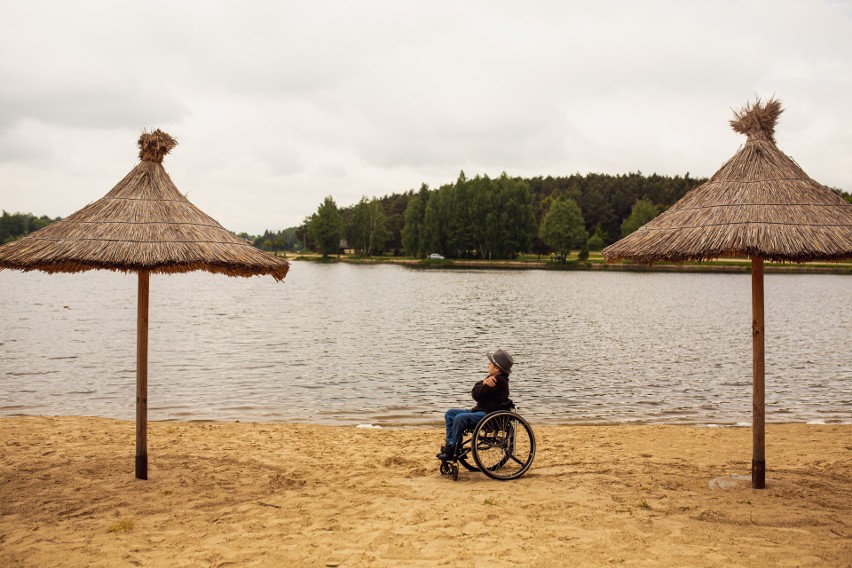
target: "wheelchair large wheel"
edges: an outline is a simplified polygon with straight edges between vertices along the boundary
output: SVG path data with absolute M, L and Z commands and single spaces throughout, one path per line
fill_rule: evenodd
M 472 443 L 474 460 L 481 471 L 493 479 L 502 480 L 516 479 L 523 475 L 530 467 L 534 458 L 536 447 L 533 431 L 527 422 L 518 414 L 508 411 L 499 411 L 487 415 L 478 423 L 473 435 Z

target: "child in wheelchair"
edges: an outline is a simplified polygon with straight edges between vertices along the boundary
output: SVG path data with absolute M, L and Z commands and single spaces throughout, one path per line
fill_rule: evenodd
M 488 375 L 474 385 L 471 394 L 476 403 L 473 408 L 467 409 L 450 408 L 445 414 L 446 432 L 446 445 L 442 446 L 440 453 L 436 456 L 443 461 L 453 460 L 456 455 L 456 450 L 461 441 L 465 431 L 472 430 L 483 417 L 490 412 L 512 408 L 513 404 L 509 396 L 509 377 L 514 361 L 510 354 L 503 349 L 487 353 L 488 362 Z

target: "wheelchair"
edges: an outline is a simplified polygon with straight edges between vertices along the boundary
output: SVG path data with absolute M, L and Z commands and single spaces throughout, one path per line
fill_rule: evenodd
M 481 472 L 492 479 L 505 481 L 519 478 L 526 473 L 533 461 L 536 449 L 536 443 L 533 431 L 528 422 L 513 408 L 509 410 L 500 410 L 490 413 L 483 417 L 471 431 L 465 431 L 462 436 L 462 442 L 457 446 L 454 459 L 441 461 L 440 469 L 441 475 L 451 475 L 454 481 L 458 481 L 459 465 L 472 472 Z

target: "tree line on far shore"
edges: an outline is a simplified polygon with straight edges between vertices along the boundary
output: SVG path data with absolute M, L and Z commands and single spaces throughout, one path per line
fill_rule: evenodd
M 502 175 L 493 179 L 483 175 L 469 179 L 462 171 L 455 181 L 433 189 L 424 184 L 418 189 L 381 197 L 363 198 L 354 205 L 338 207 L 332 196 L 327 196 L 312 215 L 307 216 L 301 225 L 278 231 L 267 230 L 261 235 L 238 234 L 245 240 L 266 251 L 313 251 L 335 256 L 344 250 L 363 256 L 391 254 L 423 258 L 434 253 L 450 258 L 507 259 L 522 253 L 552 254 L 563 260 L 571 250 L 581 250 L 581 256 L 600 249 L 637 229 L 671 206 L 686 193 L 707 180 L 685 176 L 644 175 L 639 172 L 620 175 L 596 174 L 523 178 Z M 7 243 L 61 219 L 22 213 L 9 213 L 4 210 L 0 219 L 0 244 Z M 843 198 L 852 203 L 852 194 L 834 189 Z
M 60 217 L 53 219 L 46 216 L 37 217 L 29 213 L 9 213 L 4 210 L 0 216 L 0 244 L 4 244 L 10 242 L 42 228 L 56 221 L 60 220 Z
M 389 254 L 422 258 L 436 253 L 447 258 L 508 259 L 521 253 L 548 254 L 564 260 L 570 251 L 579 249 L 581 258 L 631 233 L 671 206 L 693 188 L 705 182 L 707 178 L 693 178 L 687 173 L 682 176 L 643 175 L 639 172 L 620 175 L 596 174 L 527 178 L 511 177 L 504 173 L 500 177 L 477 176 L 471 179 L 461 172 L 456 181 L 433 189 L 424 183 L 419 189 L 382 197 L 364 198 L 354 205 L 339 208 L 332 196 L 327 196 L 314 214 L 305 218 L 302 225 L 250 238 L 255 245 L 266 250 L 292 251 L 309 250 L 332 256 L 348 250 L 362 256 Z M 852 195 L 834 190 L 851 203 Z
M 269 250 L 313 250 L 326 255 L 338 254 L 342 247 L 364 256 L 386 254 L 403 255 L 421 258 L 436 253 L 449 258 L 510 259 L 521 253 L 553 254 L 564 261 L 570 250 L 581 249 L 581 255 L 601 249 L 648 222 L 706 179 L 678 176 L 644 175 L 639 172 L 621 175 L 596 174 L 529 178 L 511 177 L 504 173 L 496 178 L 480 175 L 470 179 L 462 171 L 455 181 L 433 189 L 424 184 L 418 189 L 379 198 L 363 198 L 355 205 L 339 208 L 331 196 L 326 197 L 313 215 L 306 218 L 301 226 L 277 233 L 268 232 L 255 240 L 256 245 Z

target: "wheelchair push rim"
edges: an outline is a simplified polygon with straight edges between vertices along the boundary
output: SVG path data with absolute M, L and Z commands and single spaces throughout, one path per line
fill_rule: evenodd
M 529 468 L 535 456 L 536 444 L 533 432 L 526 420 L 516 413 L 509 411 L 499 411 L 486 415 L 477 425 L 471 442 L 474 461 L 480 470 L 488 476 L 497 480 L 508 480 L 520 478 Z

